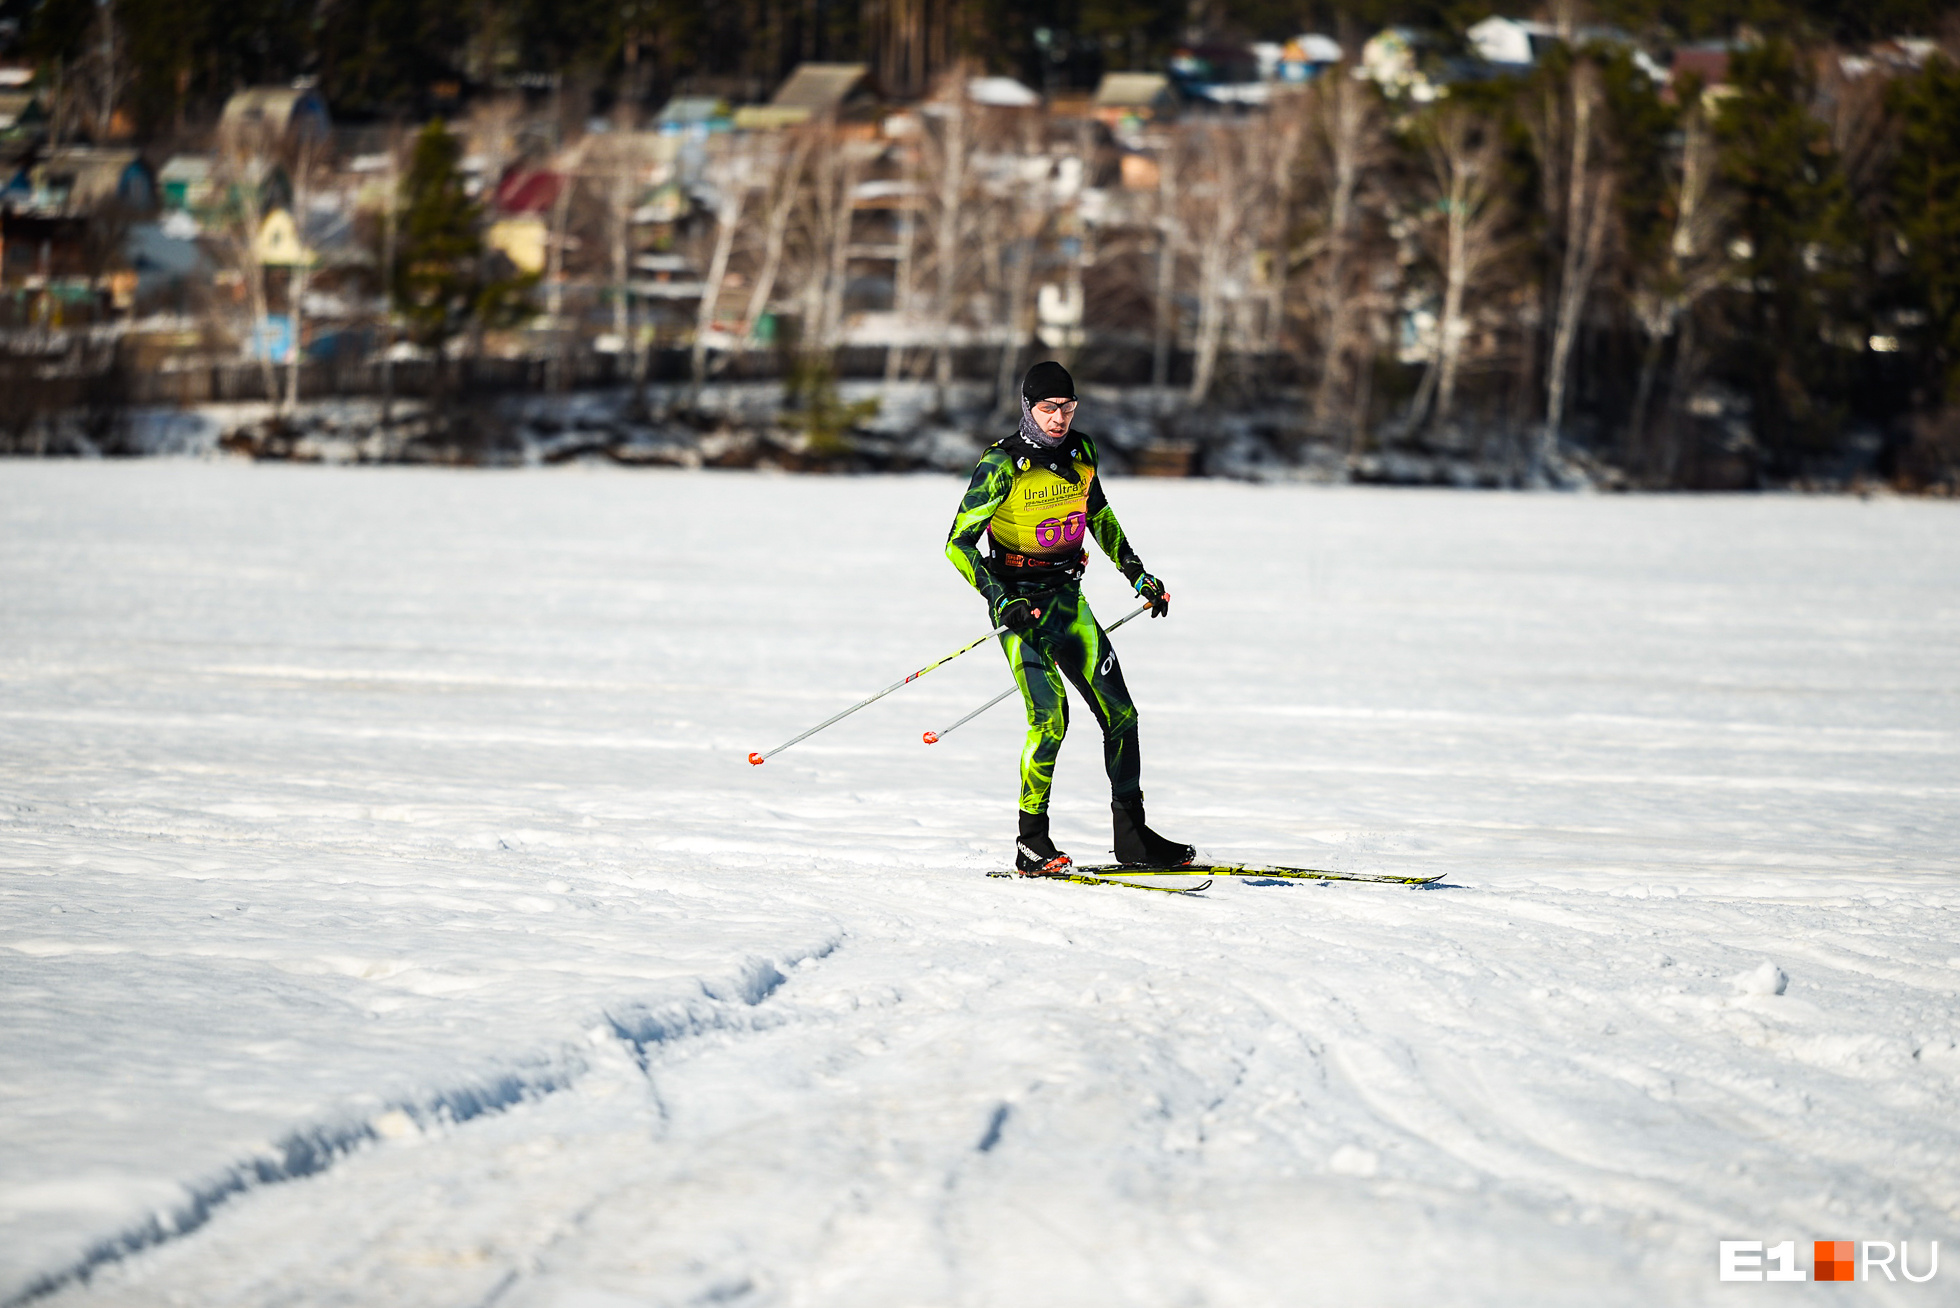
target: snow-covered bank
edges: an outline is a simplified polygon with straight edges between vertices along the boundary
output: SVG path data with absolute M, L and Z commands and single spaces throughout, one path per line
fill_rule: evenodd
M 643 401 L 630 389 L 461 397 L 454 406 L 432 411 L 423 401 L 397 401 L 384 424 L 383 406 L 374 398 L 309 399 L 287 416 L 260 402 L 132 409 L 112 442 L 77 440 L 47 447 L 46 454 L 248 458 L 306 463 L 532 467 L 576 461 L 627 466 L 846 472 L 966 471 L 987 442 L 1012 429 L 983 383 L 957 382 L 942 396 L 930 382 L 840 380 L 824 421 L 837 429 L 814 433 L 810 414 L 787 402 L 780 382 L 716 382 L 694 397 L 683 384 L 650 385 Z M 1107 470 L 1285 483 L 1624 490 L 1624 474 L 1568 446 L 1540 465 L 1529 453 L 1536 439 L 1524 431 L 1452 430 L 1356 454 L 1345 440 L 1310 440 L 1298 429 L 1304 398 L 1292 393 L 1193 408 L 1182 390 L 1085 385 Z M 1815 480 L 1809 490 L 1869 489 L 1871 468 L 1861 464 Z
M 207 457 L 228 453 L 270 460 L 336 464 L 375 463 L 532 467 L 578 460 L 641 467 L 848 471 L 966 471 L 987 442 L 1012 429 L 1012 418 L 995 411 L 990 386 L 963 380 L 942 391 L 930 382 L 838 381 L 820 422 L 786 397 L 780 381 L 715 382 L 696 395 L 680 383 L 652 384 L 642 398 L 629 388 L 459 397 L 454 405 L 435 411 L 420 400 L 395 402 L 388 423 L 374 398 L 309 399 L 285 417 L 266 404 L 220 404 L 131 410 L 111 454 Z M 1345 447 L 1301 442 L 1295 432 L 1302 399 L 1282 393 L 1262 402 L 1191 409 L 1181 390 L 1086 385 L 1107 466 L 1122 472 L 1139 466 L 1168 476 L 1205 473 L 1242 479 L 1319 482 L 1355 480 L 1476 485 L 1479 477 L 1510 477 L 1509 470 L 1483 469 L 1467 448 L 1435 458 L 1412 449 L 1347 465 Z M 70 442 L 47 452 L 95 456 L 106 452 L 94 444 Z M 1558 484 L 1579 485 L 1587 476 L 1574 465 Z
M 759 770 L 742 760 L 979 631 L 985 617 L 939 553 L 957 482 L 563 469 L 501 474 L 179 463 L 11 464 L 0 484 L 0 1301 L 118 1247 L 197 1226 L 53 1295 L 49 1303 L 930 1304 L 1713 1303 L 1717 1239 L 1866 1239 L 1952 1242 L 1960 1232 L 1960 538 L 1949 505 L 1808 500 L 1595 500 L 1118 481 L 1111 499 L 1176 598 L 1173 617 L 1116 636 L 1144 714 L 1146 789 L 1163 828 L 1228 857 L 1449 872 L 1446 889 L 1222 885 L 1200 900 L 986 880 L 1011 836 L 1016 713 L 1004 707 L 931 749 L 918 742 L 1006 684 L 997 654 L 980 650 Z M 1081 858 L 1106 840 L 1093 730 L 1080 727 L 1060 766 L 1057 836 Z M 1951 1303 L 1953 1268 L 1932 1283 L 1748 1288 L 1762 1302 Z M 1098 564 L 1089 595 L 1113 617 L 1120 582 Z

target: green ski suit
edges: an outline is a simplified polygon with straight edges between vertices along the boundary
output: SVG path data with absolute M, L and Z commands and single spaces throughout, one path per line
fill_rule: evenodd
M 1079 579 L 1086 562 L 1081 538 L 1089 533 L 1119 569 L 1137 559 L 1101 489 L 1093 440 L 1073 432 L 1052 450 L 1015 435 L 991 446 L 980 458 L 949 534 L 946 553 L 956 568 L 986 599 L 997 624 L 1003 603 L 1026 596 L 1041 615 L 1032 629 L 1004 633 L 1000 639 L 1026 707 L 1029 730 L 1020 763 L 1020 810 L 1036 815 L 1047 811 L 1054 767 L 1069 722 L 1064 676 L 1088 703 L 1103 733 L 1106 768 L 1114 801 L 1141 795 L 1137 716 L 1111 642 L 1080 593 Z M 984 532 L 990 551 L 984 558 L 978 546 Z

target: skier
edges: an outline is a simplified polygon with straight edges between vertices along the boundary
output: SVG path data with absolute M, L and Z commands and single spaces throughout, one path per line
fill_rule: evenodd
M 1159 618 L 1167 614 L 1169 595 L 1162 582 L 1144 569 L 1107 502 L 1098 475 L 1095 442 L 1070 430 L 1077 403 L 1073 379 L 1061 364 L 1047 360 L 1030 367 L 1023 382 L 1019 431 L 989 447 L 980 458 L 949 535 L 946 553 L 960 573 L 986 598 L 996 626 L 1007 626 L 1001 642 L 1026 706 L 1029 729 L 1021 760 L 1016 870 L 1026 876 L 1064 875 L 1072 861 L 1051 840 L 1047 813 L 1054 766 L 1069 720 L 1063 676 L 1084 696 L 1102 729 L 1106 770 L 1111 784 L 1115 856 L 1119 862 L 1176 868 L 1192 862 L 1195 850 L 1154 833 L 1145 823 L 1136 714 L 1113 648 L 1080 592 L 1079 579 L 1087 563 L 1082 538 L 1089 533 Z M 984 531 L 989 549 L 984 558 L 977 545 Z

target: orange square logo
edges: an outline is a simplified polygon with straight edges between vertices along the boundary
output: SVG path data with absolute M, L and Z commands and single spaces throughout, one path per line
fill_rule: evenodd
M 1854 1268 L 1855 1264 L 1854 1241 L 1815 1241 L 1813 1276 L 1814 1281 L 1855 1281 Z

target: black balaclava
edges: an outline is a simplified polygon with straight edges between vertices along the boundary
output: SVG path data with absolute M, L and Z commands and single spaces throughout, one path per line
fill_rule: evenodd
M 1038 447 L 1055 448 L 1066 437 L 1052 437 L 1034 421 L 1031 410 L 1032 402 L 1054 398 L 1075 399 L 1076 393 L 1072 377 L 1060 363 L 1051 360 L 1034 364 L 1025 375 L 1020 406 L 1021 410 L 1020 435 Z

